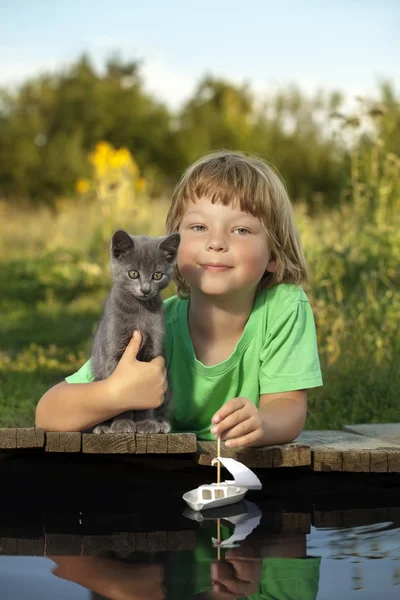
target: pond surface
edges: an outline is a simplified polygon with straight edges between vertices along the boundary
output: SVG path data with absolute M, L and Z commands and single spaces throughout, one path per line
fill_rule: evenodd
M 236 598 L 250 598 L 254 600 L 350 599 L 357 598 L 400 599 L 400 531 L 397 520 L 378 521 L 363 525 L 332 527 L 304 527 L 296 515 L 283 526 L 273 527 L 270 523 L 277 523 L 279 516 L 260 509 L 256 503 L 245 501 L 227 510 L 222 508 L 216 513 L 194 513 L 187 509 L 176 518 L 176 513 L 165 510 L 165 531 L 151 534 L 139 532 L 136 524 L 132 533 L 115 530 L 104 535 L 105 515 L 98 535 L 91 524 L 90 535 L 74 537 L 79 540 L 78 548 L 70 534 L 60 535 L 52 542 L 50 534 L 44 536 L 42 556 L 4 555 L 5 542 L 3 537 L 3 553 L 0 557 L 0 600 L 81 600 L 109 598 L 115 600 L 169 599 L 184 600 L 226 600 Z M 85 515 L 80 514 L 79 521 L 85 527 Z M 176 523 L 184 524 L 182 531 L 177 531 Z M 163 519 L 158 514 L 157 531 Z M 351 523 L 351 511 L 346 518 L 346 523 Z M 392 514 L 399 514 L 399 509 L 395 508 Z M 137 521 L 137 515 L 132 515 L 132 521 Z

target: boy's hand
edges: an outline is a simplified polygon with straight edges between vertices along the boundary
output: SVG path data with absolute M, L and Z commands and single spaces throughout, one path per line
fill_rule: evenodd
M 215 414 L 212 419 L 211 433 L 225 441 L 227 446 L 232 447 L 243 447 L 257 445 L 257 442 L 261 442 L 264 436 L 263 421 L 260 413 L 256 406 L 248 399 L 244 397 L 238 397 L 230 400 L 221 407 Z
M 261 576 L 262 568 L 262 559 L 257 557 L 247 556 L 240 552 L 240 548 L 226 553 L 225 560 L 211 563 L 211 570 L 212 588 L 215 600 L 232 600 L 249 596 L 257 593 Z M 234 551 L 239 550 L 238 554 Z
M 111 403 L 114 399 L 120 405 L 126 406 L 125 410 L 139 410 L 156 408 L 162 404 L 165 393 L 168 389 L 167 374 L 164 357 L 159 356 L 148 362 L 138 361 L 136 358 L 141 346 L 142 336 L 138 331 L 135 336 L 133 335 L 112 375 L 107 379 L 110 398 Z

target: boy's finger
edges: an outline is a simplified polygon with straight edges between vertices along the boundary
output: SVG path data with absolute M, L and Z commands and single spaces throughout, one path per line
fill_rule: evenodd
M 234 594 L 234 598 L 242 597 L 244 596 L 246 597 L 250 594 L 255 592 L 257 590 L 253 590 L 253 584 L 250 582 L 242 581 L 232 578 L 227 577 L 225 578 L 220 578 L 212 585 L 220 584 L 218 585 L 222 586 L 221 592 L 225 594 Z
M 237 600 L 238 596 L 228 591 L 222 584 L 217 581 L 212 584 L 212 590 L 216 595 L 217 593 L 218 600 Z
M 254 421 L 250 418 L 246 420 L 241 422 L 240 422 L 234 426 L 224 431 L 221 436 L 221 440 L 228 442 L 241 437 L 250 433 L 255 430 Z M 229 443 L 228 446 L 231 444 Z
M 258 431 L 253 431 L 243 436 L 233 439 L 227 440 L 227 444 L 229 448 L 236 447 L 246 447 L 258 441 L 260 435 Z
M 241 397 L 237 397 L 230 400 L 221 407 L 214 415 L 211 421 L 215 424 L 219 423 L 228 416 L 245 405 L 246 399 Z
M 241 408 L 232 413 L 225 418 L 217 425 L 213 425 L 211 428 L 211 433 L 214 435 L 220 435 L 227 430 L 239 424 L 244 421 L 248 418 L 244 413 L 243 408 Z
M 244 559 L 233 559 L 229 560 L 233 567 L 235 572 L 235 578 L 242 581 L 253 582 L 258 582 L 260 578 L 262 567 L 262 560 L 258 558 L 250 560 Z

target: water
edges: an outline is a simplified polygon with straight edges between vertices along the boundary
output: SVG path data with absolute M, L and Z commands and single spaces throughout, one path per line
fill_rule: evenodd
M 396 519 L 380 521 L 378 512 L 363 510 L 324 514 L 349 524 L 370 519 L 368 524 L 334 527 L 316 527 L 310 524 L 306 513 L 281 513 L 266 511 L 254 502 L 246 502 L 208 514 L 176 511 L 172 506 L 164 508 L 164 531 L 157 525 L 158 533 L 152 532 L 145 514 L 116 516 L 103 514 L 92 517 L 77 512 L 74 533 L 57 534 L 47 533 L 41 538 L 39 529 L 13 546 L 12 538 L 0 538 L 1 551 L 20 552 L 42 552 L 42 556 L 0 555 L 0 600 L 54 600 L 82 600 L 108 598 L 115 600 L 169 599 L 184 600 L 224 600 L 236 598 L 297 600 L 317 598 L 321 600 L 382 597 L 388 600 L 400 598 L 400 531 Z M 132 522 L 134 532 L 116 531 L 121 524 Z M 394 508 L 380 514 L 399 515 L 399 510 Z M 242 538 L 232 547 L 232 535 Z M 142 522 L 144 530 L 140 531 L 136 523 Z M 20 524 L 19 539 L 24 527 Z
M 88 455 L 45 455 L 28 453 L 0 460 L 0 600 L 80 600 L 109 598 L 114 600 L 224 600 L 247 598 L 254 600 L 349 600 L 353 598 L 400 598 L 400 474 L 314 473 L 306 469 L 272 469 L 259 472 L 263 482 L 262 492 L 250 491 L 242 503 L 202 513 L 192 513 L 181 498 L 183 493 L 215 478 L 215 467 L 194 468 L 192 460 L 181 456 L 166 460 L 162 467 L 160 457 L 101 458 Z

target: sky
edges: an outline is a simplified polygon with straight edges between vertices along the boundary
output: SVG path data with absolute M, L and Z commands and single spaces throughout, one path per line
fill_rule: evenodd
M 212 74 L 239 84 L 247 82 L 256 93 L 269 94 L 284 86 L 296 84 L 306 93 L 312 94 L 319 89 L 343 91 L 347 98 L 377 93 L 379 80 L 391 80 L 399 92 L 400 80 L 400 0 L 199 0 L 79 0 L 0 0 L 0 85 L 15 84 L 42 71 L 53 71 L 74 61 L 84 52 L 88 53 L 97 69 L 101 69 L 106 59 L 116 52 L 124 59 L 140 59 L 146 89 L 173 108 L 179 107 L 194 91 L 204 74 Z

